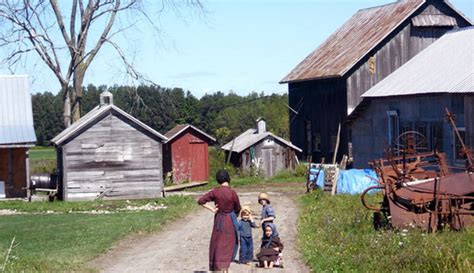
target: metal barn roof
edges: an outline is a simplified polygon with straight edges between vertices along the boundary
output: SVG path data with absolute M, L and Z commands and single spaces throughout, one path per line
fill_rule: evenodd
M 32 107 L 31 97 L 29 89 L 29 85 L 28 76 L 17 76 L 13 75 L 9 76 L 0 76 L 0 146 L 4 147 L 15 146 L 32 146 L 36 141 L 36 137 L 34 129 Z
M 422 94 L 433 93 L 474 93 L 474 27 L 470 27 L 450 32 L 446 34 L 422 51 L 383 80 L 363 94 L 362 97 L 379 97 Z
M 169 142 L 184 131 L 190 128 L 196 131 L 202 135 L 210 140 L 210 141 L 214 142 L 217 140 L 216 139 L 208 134 L 207 134 L 201 130 L 200 130 L 194 126 L 189 124 L 184 124 L 180 125 L 177 125 L 166 133 L 163 135 L 168 138 L 167 142 Z
M 267 138 L 267 137 L 271 137 L 280 142 L 300 152 L 303 150 L 294 145 L 290 142 L 269 132 L 257 133 L 257 129 L 249 129 L 238 136 L 223 146 L 222 145 L 222 149 L 234 152 L 240 153 L 246 149 L 259 142 Z
M 337 77 L 341 77 L 363 58 L 385 38 L 388 36 L 426 2 L 426 0 L 404 0 L 393 3 L 361 10 L 357 12 L 324 42 L 301 62 L 284 78 L 279 83 L 285 83 Z M 447 26 L 452 25 L 455 19 L 448 16 L 418 16 L 414 19 L 414 23 L 419 25 L 434 24 Z M 467 21 L 471 23 L 469 19 L 460 12 L 455 9 L 448 1 L 444 1 L 447 5 Z
M 103 115 L 109 112 L 114 111 L 120 115 L 131 121 L 146 131 L 147 131 L 162 141 L 164 142 L 168 139 L 147 125 L 132 116 L 113 104 L 97 106 L 85 115 L 80 119 L 74 123 L 51 140 L 51 142 L 57 145 L 61 145 L 68 140 L 72 138 L 84 128 L 85 128 L 93 122 L 98 119 L 103 118 Z

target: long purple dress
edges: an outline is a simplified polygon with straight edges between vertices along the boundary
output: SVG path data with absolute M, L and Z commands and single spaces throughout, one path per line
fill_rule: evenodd
M 214 220 L 214 224 L 210 242 L 209 253 L 209 269 L 212 271 L 228 269 L 232 260 L 237 242 L 236 233 L 232 216 L 235 220 L 235 214 L 238 214 L 241 209 L 240 202 L 236 192 L 229 187 L 225 186 L 221 186 L 216 188 L 215 188 L 203 196 L 198 200 L 198 204 L 202 205 L 213 200 L 218 207 L 218 211 L 215 215 Z

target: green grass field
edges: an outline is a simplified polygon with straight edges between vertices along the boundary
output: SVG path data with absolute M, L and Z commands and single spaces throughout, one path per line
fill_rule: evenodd
M 198 207 L 193 199 L 188 197 L 169 197 L 162 199 L 157 199 L 155 203 L 164 205 L 168 208 L 155 211 L 127 212 L 119 212 L 108 214 L 98 214 L 66 213 L 70 211 L 105 210 L 116 210 L 127 205 L 141 205 L 154 201 L 150 200 L 132 201 L 128 202 L 122 201 L 61 202 L 35 202 L 31 203 L 19 202 L 0 202 L 0 209 L 15 209 L 19 211 L 34 212 L 43 212 L 47 211 L 62 212 L 61 214 L 30 214 L 6 216 L 0 216 L 0 267 L 4 263 L 7 251 L 14 237 L 16 244 L 8 258 L 7 265 L 3 272 L 50 272 L 91 271 L 86 267 L 85 263 L 103 253 L 116 242 L 130 234 L 146 233 L 158 230 L 166 223 L 192 211 Z
M 460 232 L 446 231 L 433 234 L 429 234 L 414 230 L 398 232 L 392 231 L 374 231 L 372 224 L 372 212 L 364 208 L 361 204 L 359 196 L 340 195 L 336 196 L 323 195 L 319 190 L 300 197 L 301 209 L 298 230 L 298 245 L 306 263 L 310 266 L 313 272 L 329 271 L 340 272 L 474 272 L 474 229 L 467 230 Z M 371 196 L 373 201 L 382 198 L 379 196 Z
M 56 152 L 54 148 L 55 147 L 43 147 L 37 146 L 39 147 L 33 147 L 33 148 L 29 150 L 29 156 L 31 160 L 51 159 L 56 159 Z

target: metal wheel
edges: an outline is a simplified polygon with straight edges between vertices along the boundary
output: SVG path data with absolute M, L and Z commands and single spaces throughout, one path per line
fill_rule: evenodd
M 415 131 L 408 131 L 399 135 L 395 141 L 394 146 L 394 152 L 398 154 L 403 154 L 401 153 L 410 154 L 414 154 L 427 152 L 429 151 L 428 142 L 424 135 Z

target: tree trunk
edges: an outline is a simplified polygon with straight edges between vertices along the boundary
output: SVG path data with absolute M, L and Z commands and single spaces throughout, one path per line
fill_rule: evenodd
M 82 107 L 81 101 L 83 93 L 83 91 L 82 87 L 85 74 L 85 70 L 83 70 L 80 65 L 76 70 L 73 75 L 73 93 L 72 97 L 73 101 L 72 114 L 72 123 L 73 123 L 80 119 L 81 115 Z
M 61 89 L 61 91 L 63 95 L 63 103 L 64 101 L 63 108 L 63 117 L 64 127 L 67 128 L 71 125 L 71 109 L 70 98 L 68 92 L 68 85 L 63 83 Z

